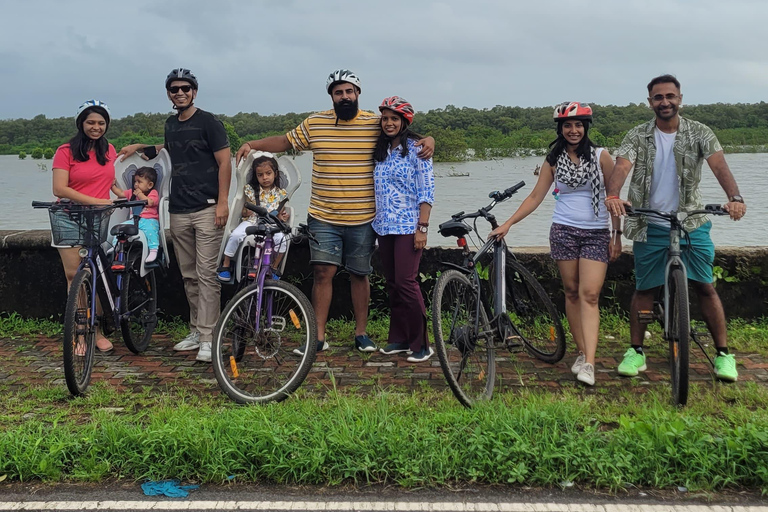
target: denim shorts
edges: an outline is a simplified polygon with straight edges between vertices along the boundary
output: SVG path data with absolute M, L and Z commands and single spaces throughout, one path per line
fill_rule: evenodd
M 351 226 L 333 225 L 308 215 L 307 225 L 317 241 L 310 240 L 311 259 L 310 264 L 322 264 L 342 266 L 349 272 L 356 275 L 365 276 L 372 272 L 371 257 L 375 247 L 375 233 L 370 223 Z
M 572 260 L 585 259 L 609 263 L 609 255 L 610 233 L 608 229 L 583 229 L 553 222 L 550 232 L 550 241 L 551 255 L 554 260 Z

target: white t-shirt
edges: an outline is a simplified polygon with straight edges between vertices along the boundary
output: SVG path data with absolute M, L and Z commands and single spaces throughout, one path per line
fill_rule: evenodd
M 665 133 L 655 127 L 654 132 L 656 151 L 654 162 L 650 194 L 650 208 L 666 211 L 677 211 L 679 204 L 679 178 L 677 173 L 673 150 L 675 140 L 677 132 Z M 670 222 L 653 216 L 647 216 L 648 221 L 668 228 Z
M 596 152 L 598 173 L 600 178 L 600 188 L 598 206 L 598 214 L 596 218 L 592 205 L 592 185 L 588 182 L 582 186 L 574 189 L 556 180 L 555 188 L 559 189 L 559 198 L 555 203 L 552 220 L 555 223 L 576 227 L 582 229 L 608 229 L 610 225 L 609 215 L 605 205 L 605 190 L 603 173 L 600 162 L 600 157 L 604 148 L 597 148 Z

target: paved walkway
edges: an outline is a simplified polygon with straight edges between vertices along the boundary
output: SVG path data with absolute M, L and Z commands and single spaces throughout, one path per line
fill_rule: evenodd
M 423 364 L 407 363 L 405 355 L 362 354 L 347 346 L 335 346 L 332 341 L 331 349 L 318 354 L 314 367 L 303 386 L 310 391 L 323 393 L 332 386 L 331 379 L 333 374 L 336 386 L 350 391 L 368 392 L 382 387 L 393 386 L 402 389 L 418 389 L 424 386 L 443 389 L 446 385 L 437 357 Z M 92 382 L 107 381 L 120 388 L 141 390 L 149 387 L 160 392 L 171 387 L 182 386 L 204 392 L 217 392 L 218 388 L 210 364 L 195 361 L 195 352 L 178 353 L 172 350 L 173 341 L 165 336 L 155 336 L 146 352 L 135 356 L 119 341 L 115 341 L 115 350 L 109 355 L 97 354 Z M 9 386 L 11 391 L 50 385 L 63 385 L 62 352 L 60 338 L 41 338 L 31 340 L 0 339 L 0 381 Z M 524 352 L 513 354 L 503 351 L 497 354 L 497 372 L 501 380 L 496 389 L 528 387 L 555 390 L 578 385 L 569 370 L 575 356 L 568 354 L 559 364 L 550 365 L 531 358 Z M 665 357 L 648 357 L 648 371 L 633 379 L 617 376 L 616 369 L 625 349 L 614 342 L 610 347 L 600 349 L 596 364 L 596 386 L 589 392 L 599 392 L 607 387 L 638 390 L 660 385 L 668 385 L 669 373 Z M 744 353 L 737 355 L 739 386 L 747 382 L 768 386 L 768 358 Z M 713 386 L 713 377 L 708 363 L 697 347 L 691 353 L 691 380 Z

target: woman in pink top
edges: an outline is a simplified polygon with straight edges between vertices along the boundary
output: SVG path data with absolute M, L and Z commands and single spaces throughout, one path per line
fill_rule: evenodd
M 106 104 L 98 100 L 88 100 L 80 106 L 76 115 L 77 134 L 67 143 L 58 148 L 53 161 L 53 194 L 61 199 L 68 199 L 76 203 L 96 205 L 111 203 L 110 190 L 115 178 L 114 162 L 116 158 L 115 148 L 104 138 L 110 121 L 110 113 Z M 69 287 L 80 264 L 79 247 L 56 246 L 59 252 Z M 113 348 L 111 342 L 98 331 L 96 345 L 100 351 L 108 351 Z

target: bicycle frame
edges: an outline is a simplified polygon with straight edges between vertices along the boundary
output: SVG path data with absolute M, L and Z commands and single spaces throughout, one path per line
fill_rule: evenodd
M 680 233 L 682 221 L 682 216 L 678 212 L 677 217 L 678 224 L 675 224 L 670 230 L 670 240 L 664 278 L 663 291 L 664 333 L 667 340 L 672 338 L 672 333 L 670 332 L 672 328 L 670 316 L 670 309 L 668 306 L 670 302 L 670 295 L 668 287 L 669 277 L 672 268 L 676 267 L 681 269 L 686 282 L 688 281 L 687 273 L 687 269 L 681 257 L 682 253 L 680 243 Z
M 260 236 L 258 234 L 256 239 L 255 250 L 252 266 L 248 273 L 250 277 L 251 270 L 255 271 L 256 280 L 255 284 L 260 292 L 264 290 L 264 283 L 266 279 L 267 272 L 271 271 L 271 262 L 274 245 L 273 234 L 266 234 L 262 240 L 259 240 Z M 272 306 L 271 301 L 267 301 L 266 322 L 268 326 L 272 324 Z M 256 297 L 256 308 L 259 313 L 262 309 L 264 294 L 259 292 Z M 261 315 L 257 313 L 254 328 L 257 333 L 260 327 Z

